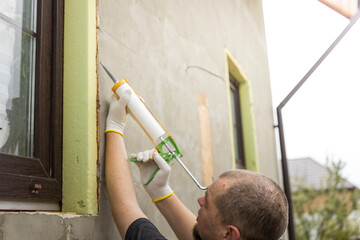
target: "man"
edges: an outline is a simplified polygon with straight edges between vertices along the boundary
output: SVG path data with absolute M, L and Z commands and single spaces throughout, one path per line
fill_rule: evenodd
M 197 217 L 188 209 L 182 203 L 173 192 L 168 183 L 171 168 L 156 151 L 149 150 L 136 154 L 137 164 L 143 184 L 147 180 L 150 173 L 158 166 L 160 169 L 151 182 L 143 186 L 157 207 L 166 219 L 178 239 L 278 239 L 285 231 L 287 224 L 288 209 L 286 197 L 281 189 L 270 179 L 260 174 L 244 170 L 234 170 L 223 173 L 198 200 L 200 207 Z M 122 239 L 165 239 L 156 228 L 146 217 L 139 206 L 136 197 L 123 138 L 127 114 L 125 108 L 132 93 L 126 92 L 120 100 L 112 99 L 106 123 L 106 178 L 113 217 L 121 235 Z

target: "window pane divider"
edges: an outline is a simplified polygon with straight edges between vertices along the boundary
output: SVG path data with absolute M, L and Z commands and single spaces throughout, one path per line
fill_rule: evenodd
M 0 19 L 1 19 L 10 24 L 23 31 L 29 35 L 33 37 L 36 37 L 36 33 L 25 27 L 21 26 L 15 21 L 12 19 L 1 13 L 0 14 Z

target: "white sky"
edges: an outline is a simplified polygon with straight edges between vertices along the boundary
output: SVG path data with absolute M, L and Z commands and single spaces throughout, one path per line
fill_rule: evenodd
M 343 175 L 352 183 L 360 187 L 360 67 L 359 61 L 360 53 L 360 19 L 343 39 L 283 109 L 284 126 L 288 158 L 310 157 L 325 165 L 327 156 L 336 161 L 340 159 L 346 163 Z M 270 70 L 274 108 L 276 108 L 280 103 L 310 69 L 348 24 L 349 20 L 324 5 L 316 0 L 264 0 L 263 2 Z

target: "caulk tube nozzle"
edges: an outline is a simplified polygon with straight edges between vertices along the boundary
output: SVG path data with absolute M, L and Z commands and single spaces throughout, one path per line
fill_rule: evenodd
M 110 72 L 110 71 L 105 65 L 100 62 L 100 63 L 104 69 L 110 77 L 114 82 L 115 84 L 120 81 Z

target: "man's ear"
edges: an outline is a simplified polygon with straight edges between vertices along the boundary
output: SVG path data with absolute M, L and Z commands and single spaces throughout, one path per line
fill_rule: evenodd
M 240 238 L 240 232 L 237 227 L 236 227 L 232 225 L 228 225 L 226 228 L 227 232 L 226 235 L 226 239 L 229 240 L 239 240 Z

